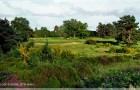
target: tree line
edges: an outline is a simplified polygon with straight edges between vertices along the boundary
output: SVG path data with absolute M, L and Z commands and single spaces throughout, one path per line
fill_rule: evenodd
M 88 24 L 86 23 L 84 23 L 75 19 L 65 20 L 63 21 L 63 25 L 59 26 L 55 26 L 53 31 L 48 30 L 47 27 L 41 27 L 40 29 L 36 28 L 34 30 L 29 26 L 29 22 L 26 18 L 20 17 L 15 17 L 11 22 L 6 19 L 0 19 L 0 51 L 6 52 L 10 50 L 13 46 L 17 45 L 19 42 L 23 42 L 28 41 L 29 38 L 34 37 L 38 38 L 39 37 L 47 38 L 48 37 L 65 37 L 63 38 L 77 37 L 81 39 L 88 37 L 92 37 L 111 38 L 115 38 L 118 42 L 118 43 L 122 42 L 127 44 L 130 45 L 133 43 L 135 43 L 140 40 L 140 30 L 138 26 L 139 23 L 137 22 L 136 21 L 135 17 L 130 15 L 125 15 L 121 17 L 120 18 L 118 21 L 111 22 L 113 23 L 104 24 L 100 22 L 98 26 L 97 27 L 96 31 L 91 31 L 86 28 L 88 28 Z

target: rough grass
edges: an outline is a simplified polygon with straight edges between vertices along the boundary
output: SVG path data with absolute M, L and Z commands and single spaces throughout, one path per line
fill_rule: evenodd
M 66 60 L 59 60 L 53 63 L 55 67 L 56 64 L 56 71 L 60 70 L 57 75 L 57 72 L 54 72 L 49 69 L 47 70 L 49 71 L 52 73 L 56 73 L 56 77 L 60 77 L 61 73 L 63 76 L 62 79 L 65 78 L 65 76 L 63 74 L 64 72 L 58 68 L 57 67 L 59 66 L 64 67 L 72 67 L 72 70 L 74 65 L 82 62 L 85 63 L 80 65 L 82 66 L 83 65 L 87 66 L 91 68 L 93 72 L 91 76 L 96 77 L 101 77 L 105 75 L 107 73 L 111 71 L 124 70 L 130 69 L 134 69 L 136 68 L 140 69 L 140 60 L 130 60 L 119 62 L 112 62 L 106 65 L 104 64 L 94 62 L 94 58 L 95 60 L 97 56 L 101 56 L 103 57 L 104 55 L 109 57 L 114 56 L 126 55 L 130 55 L 132 54 L 118 53 L 108 53 L 109 50 L 111 46 L 109 46 L 105 44 L 99 43 L 96 45 L 92 45 L 84 44 L 84 41 L 89 39 L 104 40 L 111 40 L 113 41 L 115 39 L 109 39 L 95 38 L 77 39 L 70 39 L 52 38 L 47 38 L 48 42 L 50 47 L 55 47 L 59 46 L 62 50 L 68 49 L 72 51 L 72 52 L 76 52 L 79 54 L 79 58 L 78 59 L 74 61 L 70 61 L 70 62 Z M 45 72 L 46 75 L 49 74 L 50 76 L 50 73 L 46 72 L 46 69 L 44 72 L 38 73 L 33 73 L 33 70 L 21 64 L 21 62 L 17 60 L 18 61 L 12 61 L 10 57 L 9 61 L 0 62 L 0 69 L 8 70 L 12 72 L 13 73 L 17 74 L 22 82 L 31 83 L 32 79 L 40 83 L 38 80 L 38 77 L 42 77 L 39 75 L 41 75 L 46 78 L 47 76 L 46 77 L 43 73 Z M 42 44 L 38 44 L 34 47 L 36 51 L 38 49 L 46 42 L 46 39 L 42 38 L 33 38 L 29 40 L 33 40 L 36 43 L 40 43 Z M 43 63 L 45 66 L 52 65 L 52 63 L 47 62 L 45 63 L 40 62 L 38 66 L 37 67 L 43 66 Z M 115 47 L 119 48 L 123 45 L 112 45 Z M 140 43 L 139 41 L 137 46 L 134 46 L 139 49 L 140 45 Z M 85 73 L 82 72 L 83 76 L 84 75 L 88 74 L 85 69 Z M 44 81 L 45 80 L 41 78 L 40 80 Z M 81 57 L 85 59 L 82 61 Z M 67 75 L 67 71 L 66 70 L 66 74 L 67 77 Z M 91 60 L 90 57 L 93 57 Z M 69 75 L 68 77 L 71 78 Z M 66 76 L 66 81 L 67 79 L 67 78 Z M 36 66 L 35 69 L 36 71 Z M 83 72 L 83 67 L 82 70 Z M 93 63 L 92 61 L 93 59 Z M 40 68 L 42 69 L 44 68 Z
M 124 70 L 131 69 L 140 69 L 140 60 L 132 61 L 131 59 L 130 61 L 124 62 L 110 63 L 112 64 L 106 65 L 98 64 L 94 66 L 93 67 L 94 72 L 94 76 L 100 76 L 98 77 L 102 76 L 110 71 Z

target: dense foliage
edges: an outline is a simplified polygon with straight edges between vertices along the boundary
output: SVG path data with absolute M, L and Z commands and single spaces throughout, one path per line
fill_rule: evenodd
M 21 17 L 15 17 L 15 19 L 11 21 L 11 27 L 13 28 L 16 33 L 18 33 L 19 38 L 18 36 L 19 39 L 20 37 L 20 42 L 26 41 L 31 37 L 33 36 L 33 31 L 29 25 L 29 21 L 25 18 Z
M 115 26 L 109 23 L 110 24 L 105 24 L 99 23 L 99 25 L 97 27 L 97 33 L 99 37 L 104 38 L 115 38 L 116 34 L 116 31 Z
M 0 52 L 4 52 L 5 53 L 9 51 L 10 51 L 10 49 L 14 47 L 16 44 L 17 46 L 17 40 L 18 42 L 17 38 L 18 39 L 16 32 L 12 29 L 8 20 L 6 19 L 2 20 L 4 19 L 0 19 Z
M 75 37 L 84 38 L 89 36 L 89 34 L 87 28 L 88 27 L 87 23 L 83 23 L 80 21 L 75 20 L 77 19 L 73 19 L 69 20 L 66 20 L 62 23 L 65 23 L 63 24 L 65 28 L 65 31 L 67 35 L 67 37 Z
M 135 33 L 138 27 L 138 24 L 140 23 L 136 23 L 136 20 L 134 16 L 126 15 L 127 16 L 120 17 L 120 20 L 116 22 L 114 22 L 115 26 L 117 30 L 117 36 L 116 40 L 125 42 L 126 43 L 130 46 L 130 44 L 131 44 L 137 41 L 133 34 L 132 34 L 134 31 Z

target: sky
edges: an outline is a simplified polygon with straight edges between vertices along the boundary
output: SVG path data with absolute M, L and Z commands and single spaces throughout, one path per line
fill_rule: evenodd
M 134 15 L 136 18 L 137 22 L 140 22 L 140 0 L 0 0 L 0 18 L 6 18 L 11 21 L 12 20 L 16 17 L 23 17 L 30 21 L 30 26 L 34 29 L 35 27 L 39 28 L 42 27 L 46 27 L 50 30 L 53 30 L 55 25 L 59 25 L 58 26 L 62 25 L 64 20 L 77 19 L 77 20 L 88 24 L 88 29 L 91 30 L 96 30 L 97 25 L 101 22 L 106 24 L 107 23 L 111 23 L 111 22 L 119 20 L 119 17 L 121 17 L 125 15 Z

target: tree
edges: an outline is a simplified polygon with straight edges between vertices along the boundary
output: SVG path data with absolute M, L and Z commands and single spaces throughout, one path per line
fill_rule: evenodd
M 106 36 L 105 33 L 106 30 L 104 29 L 106 29 L 104 24 L 100 23 L 99 24 L 97 27 L 97 31 L 96 29 L 97 33 L 97 35 L 102 38 L 104 38 Z
M 54 27 L 54 32 L 57 32 L 59 28 L 57 25 Z
M 42 27 L 39 29 L 35 28 L 34 35 L 36 37 L 49 37 L 50 36 L 50 32 L 46 27 Z
M 6 19 L 2 20 L 4 19 L 0 19 L 0 47 L 2 52 L 5 53 L 9 51 L 10 51 L 10 49 L 14 47 L 16 44 L 17 46 L 17 40 L 16 37 L 17 39 L 16 35 L 17 36 L 16 32 L 12 29 L 8 20 Z
M 116 40 L 125 42 L 125 44 L 126 42 L 129 47 L 133 42 L 134 44 L 134 41 L 137 41 L 133 38 L 133 34 L 131 33 L 135 32 L 138 27 L 138 24 L 140 23 L 136 23 L 136 20 L 134 16 L 126 15 L 122 17 L 119 18 L 121 19 L 116 22 L 114 22 L 114 24 L 117 30 L 117 32 L 118 38 L 117 36 Z
M 83 23 L 80 21 L 75 20 L 77 19 L 70 19 L 72 20 L 67 20 L 63 21 L 63 25 L 65 28 L 65 33 L 67 33 L 67 37 L 76 37 L 83 38 L 88 36 L 89 35 L 88 32 L 87 27 L 88 27 L 87 23 Z
M 15 17 L 15 19 L 11 21 L 11 25 L 14 30 L 19 34 L 20 42 L 27 41 L 29 37 L 31 37 L 33 35 L 33 31 L 30 27 L 29 25 L 29 21 L 25 18 L 21 17 Z
M 89 31 L 90 35 L 88 36 L 92 37 L 96 37 L 97 36 L 97 32 L 95 31 Z
M 105 24 L 99 23 L 98 27 L 97 25 L 97 30 L 96 30 L 99 37 L 104 38 L 106 37 L 113 38 L 116 36 L 116 31 L 114 25 L 110 24 L 111 23 Z

